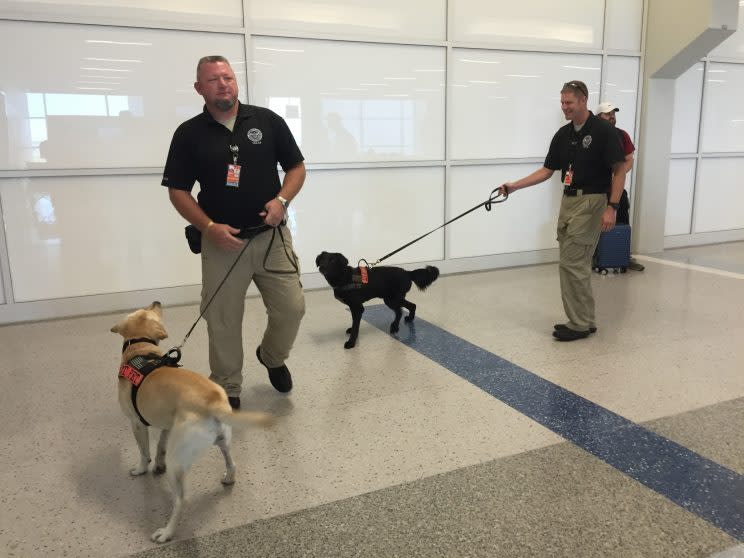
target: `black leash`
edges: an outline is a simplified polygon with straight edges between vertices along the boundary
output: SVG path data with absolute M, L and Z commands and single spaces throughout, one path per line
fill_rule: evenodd
M 233 263 L 226 273 L 224 277 L 198 317 L 186 334 L 181 344 L 168 351 L 167 355 L 176 350 L 180 359 L 180 349 L 183 347 L 199 321 L 202 317 L 218 293 L 237 264 L 239 260 L 249 245 L 256 236 L 253 236 L 245 240 L 247 241 Z M 253 227 L 246 230 L 257 229 L 261 227 L 261 226 Z M 274 228 L 274 235 L 276 232 L 276 228 Z
M 449 224 L 474 211 L 482 206 L 485 206 L 486 211 L 491 211 L 492 205 L 495 204 L 502 203 L 507 200 L 508 196 L 506 192 L 502 193 L 499 188 L 495 188 L 491 193 L 489 197 L 486 201 L 480 203 L 472 208 L 449 220 L 438 227 L 430 231 L 382 257 L 372 264 L 368 264 L 366 260 L 362 259 L 359 261 L 365 263 L 370 268 L 378 264 L 397 253 Z M 503 199 L 497 199 L 503 195 Z

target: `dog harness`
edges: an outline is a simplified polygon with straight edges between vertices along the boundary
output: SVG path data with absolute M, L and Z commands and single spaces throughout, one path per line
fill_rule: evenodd
M 146 426 L 151 426 L 141 414 L 137 406 L 136 397 L 140 386 L 146 377 L 155 369 L 164 366 L 177 367 L 181 356 L 180 350 L 176 348 L 163 355 L 152 353 L 145 355 L 139 355 L 134 357 L 120 367 L 118 376 L 126 379 L 132 384 L 131 393 L 131 399 L 133 407 L 141 422 Z M 157 345 L 157 342 L 146 338 L 139 338 L 126 341 L 123 347 L 122 352 L 129 346 L 138 342 L 148 342 Z M 175 350 L 175 355 L 171 355 Z
M 361 288 L 369 282 L 368 273 L 368 267 L 360 266 L 352 272 L 351 282 L 341 286 L 337 288 L 340 290 L 348 290 L 357 289 Z

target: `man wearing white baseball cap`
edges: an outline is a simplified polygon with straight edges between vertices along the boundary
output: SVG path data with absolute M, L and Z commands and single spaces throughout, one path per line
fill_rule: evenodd
M 610 102 L 603 102 L 598 105 L 596 113 L 601 118 L 607 121 L 614 127 L 618 134 L 623 150 L 625 157 L 625 167 L 626 175 L 630 172 L 633 166 L 635 147 L 629 135 L 625 130 L 621 129 L 616 126 L 616 114 L 620 109 Z M 629 224 L 629 200 L 627 191 L 623 190 L 617 213 L 616 221 L 618 224 L 622 223 Z M 637 271 L 644 271 L 644 266 L 631 257 L 628 268 Z

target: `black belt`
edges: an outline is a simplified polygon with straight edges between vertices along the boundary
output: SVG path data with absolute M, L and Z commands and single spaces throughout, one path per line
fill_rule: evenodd
M 570 188 L 564 188 L 563 195 L 569 197 L 573 197 L 592 194 L 606 194 L 606 192 L 602 192 L 582 189 Z
M 235 236 L 241 239 L 250 239 L 265 231 L 269 230 L 273 228 L 269 225 L 263 224 L 263 225 L 251 227 L 241 227 L 240 233 L 239 231 Z

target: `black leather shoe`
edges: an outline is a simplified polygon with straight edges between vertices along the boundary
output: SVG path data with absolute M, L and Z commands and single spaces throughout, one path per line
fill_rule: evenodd
M 234 409 L 240 409 L 240 397 L 228 397 L 228 399 L 229 403 L 233 410 Z
M 567 328 L 565 329 L 559 329 L 553 331 L 553 337 L 560 341 L 572 341 L 588 337 L 591 333 L 589 330 L 585 331 L 578 331 Z
M 293 385 L 291 375 L 286 365 L 282 365 L 278 367 L 271 368 L 265 365 L 260 356 L 260 345 L 256 350 L 256 356 L 259 362 L 267 368 L 271 384 L 278 392 L 286 393 L 290 391 Z
M 563 324 L 555 324 L 554 327 L 555 330 L 561 330 L 570 329 L 567 325 Z M 597 327 L 592 326 L 588 329 L 589 333 L 594 333 L 597 331 Z

